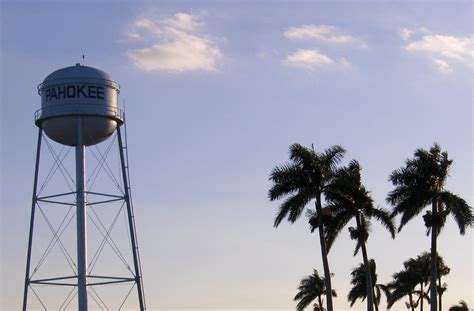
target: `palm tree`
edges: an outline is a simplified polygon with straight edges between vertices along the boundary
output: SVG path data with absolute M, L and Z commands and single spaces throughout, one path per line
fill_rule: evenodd
M 361 167 L 357 161 L 352 160 L 347 167 L 344 167 L 337 170 L 335 177 L 326 195 L 329 204 L 327 206 L 331 211 L 332 217 L 330 222 L 326 229 L 326 234 L 328 249 L 332 246 L 336 238 L 351 219 L 355 219 L 356 227 L 349 228 L 351 238 L 357 240 L 354 257 L 361 248 L 365 270 L 367 301 L 367 310 L 372 311 L 374 306 L 373 285 L 369 268 L 369 264 L 366 243 L 369 235 L 370 219 L 374 218 L 390 231 L 393 239 L 395 235 L 395 228 L 390 217 L 389 213 L 382 209 L 374 207 L 373 201 L 368 190 L 363 185 L 361 179 Z
M 287 218 L 289 222 L 294 223 L 301 215 L 306 206 L 311 200 L 315 199 L 315 205 L 318 215 L 322 215 L 322 197 L 326 192 L 333 178 L 337 165 L 343 157 L 345 150 L 341 147 L 336 145 L 327 149 L 322 153 L 317 153 L 312 149 L 307 148 L 299 144 L 294 144 L 290 146 L 290 162 L 274 168 L 271 173 L 269 178 L 273 183 L 268 195 L 271 201 L 287 197 L 282 204 L 281 204 L 273 225 L 277 228 L 283 219 Z M 321 252 L 326 286 L 327 307 L 328 311 L 333 311 L 332 297 L 331 292 L 331 276 L 328 261 L 322 221 L 322 217 L 319 217 L 319 233 Z
M 406 296 L 409 298 L 409 302 L 405 304 L 414 311 L 415 307 L 419 304 L 414 300 L 413 295 L 416 294 L 415 289 L 419 283 L 419 279 L 417 275 L 411 271 L 405 266 L 404 270 L 397 272 L 392 275 L 393 280 L 386 285 L 387 303 L 387 309 L 390 309 L 394 303 Z
M 428 151 L 421 149 L 417 149 L 414 154 L 414 159 L 406 159 L 405 166 L 392 172 L 389 179 L 395 187 L 388 195 L 387 200 L 394 208 L 391 216 L 402 215 L 398 232 L 409 221 L 426 207 L 431 205 L 431 210 L 424 215 L 425 225 L 431 230 L 431 280 L 437 280 L 437 266 L 436 262 L 437 246 L 437 237 L 444 225 L 447 215 L 452 213 L 462 235 L 464 235 L 466 228 L 472 226 L 474 217 L 473 216 L 472 207 L 468 205 L 464 199 L 446 190 L 445 186 L 452 160 L 448 159 L 448 152 L 443 152 L 437 143 Z M 430 282 L 431 311 L 437 311 L 437 289 L 436 282 Z
M 298 288 L 298 292 L 294 298 L 294 301 L 299 301 L 296 308 L 297 311 L 302 311 L 312 302 L 317 298 L 317 302 L 313 306 L 313 311 L 324 311 L 323 302 L 322 296 L 326 294 L 325 282 L 324 278 L 321 278 L 316 270 L 314 270 L 312 275 L 306 277 L 302 279 Z M 337 296 L 336 292 L 333 289 L 330 294 L 335 297 Z
M 350 303 L 351 308 L 358 299 L 364 300 L 367 296 L 367 282 L 365 265 L 362 263 L 353 269 L 351 273 L 351 283 L 353 286 L 349 292 L 347 298 Z M 374 260 L 370 259 L 369 263 L 371 275 L 371 279 L 373 284 L 372 293 L 373 291 L 375 310 L 378 311 L 378 307 L 380 303 L 381 296 L 381 292 L 386 292 L 386 287 L 382 284 L 377 284 L 376 264 Z
M 411 258 L 403 263 L 405 269 L 412 273 L 414 277 L 417 281 L 420 287 L 419 291 L 415 291 L 419 296 L 417 303 L 420 304 L 420 310 L 423 311 L 424 301 L 425 298 L 429 296 L 425 293 L 424 287 L 429 280 L 430 270 L 430 266 L 431 258 L 429 253 L 425 252 L 420 255 L 418 255 L 416 259 Z
M 431 283 L 430 274 L 431 260 L 431 256 L 429 252 L 424 252 L 415 258 L 411 258 L 403 263 L 404 270 L 398 272 L 393 275 L 393 281 L 386 286 L 388 293 L 388 306 L 389 308 L 397 301 L 407 295 L 409 296 L 409 303 L 406 303 L 407 306 L 415 308 L 419 305 L 421 311 L 423 310 L 424 299 L 430 301 L 428 296 L 423 287 L 429 282 Z M 437 256 L 438 270 L 440 272 L 438 276 L 447 275 L 451 269 L 444 265 L 443 257 Z M 418 299 L 416 301 L 413 299 L 413 295 L 418 295 Z M 415 290 L 417 286 L 419 286 L 419 290 Z
M 469 311 L 469 309 L 466 302 L 462 300 L 460 302 L 459 300 L 459 305 L 454 305 L 450 307 L 449 311 Z

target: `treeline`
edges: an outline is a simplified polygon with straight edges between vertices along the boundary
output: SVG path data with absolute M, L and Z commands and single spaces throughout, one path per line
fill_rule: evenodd
M 474 222 L 473 210 L 466 201 L 445 188 L 449 170 L 453 161 L 448 158 L 448 153 L 435 144 L 429 150 L 417 149 L 412 159 L 407 159 L 402 167 L 393 170 L 388 179 L 393 185 L 393 190 L 388 193 L 386 201 L 393 209 L 387 210 L 376 207 L 370 193 L 362 183 L 361 166 L 356 160 L 351 160 L 347 166 L 339 165 L 345 154 L 345 149 L 337 145 L 320 152 L 298 144 L 292 144 L 290 148 L 289 162 L 274 167 L 269 178 L 272 184 L 268 194 L 270 201 L 282 200 L 273 224 L 276 228 L 285 219 L 292 223 L 298 220 L 304 211 L 310 225 L 311 232 L 318 230 L 319 236 L 324 276 L 320 277 L 317 271 L 302 280 L 294 299 L 297 303 L 296 310 L 301 311 L 314 302 L 313 311 L 333 310 L 333 298 L 337 295 L 331 284 L 331 273 L 327 255 L 336 239 L 351 220 L 355 220 L 356 226 L 348 228 L 350 237 L 355 243 L 354 257 L 360 252 L 362 256 L 362 264 L 354 269 L 351 274 L 352 288 L 347 297 L 352 306 L 357 299 L 367 300 L 367 311 L 377 310 L 383 293 L 387 300 L 388 308 L 401 299 L 407 297 L 406 308 L 413 310 L 418 307 L 423 310 L 425 300 L 432 311 L 442 311 L 442 296 L 447 287 L 440 279 L 450 271 L 437 251 L 437 238 L 445 224 L 447 217 L 451 214 L 459 228 L 460 234 L 464 235 L 467 228 L 472 227 Z M 403 263 L 405 269 L 392 275 L 393 280 L 387 284 L 377 284 L 376 264 L 373 259 L 369 260 L 366 242 L 369 236 L 371 222 L 376 221 L 384 226 L 392 238 L 412 219 L 424 211 L 423 220 L 431 239 L 431 252 L 422 254 Z M 450 310 L 468 310 L 465 302 L 461 301 L 459 305 L 450 307 Z M 397 230 L 394 221 L 397 215 L 401 216 Z M 323 305 L 323 295 L 326 299 L 326 309 Z M 308 204 L 314 204 L 314 208 L 307 208 Z

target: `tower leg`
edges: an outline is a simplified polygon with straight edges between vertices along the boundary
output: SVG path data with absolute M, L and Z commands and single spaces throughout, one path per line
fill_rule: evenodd
M 24 289 L 23 306 L 23 311 L 27 311 L 27 306 L 28 290 L 30 283 L 30 273 L 31 257 L 33 236 L 34 224 L 35 212 L 37 201 L 37 189 L 39 168 L 40 156 L 42 137 L 42 129 L 43 128 L 39 127 L 38 136 L 37 146 L 36 159 L 34 179 L 33 187 L 32 204 L 30 222 L 29 236 L 27 256 L 26 268 Z
M 77 217 L 77 251 L 78 273 L 78 280 L 77 284 L 78 288 L 78 311 L 88 311 L 88 302 L 86 278 L 87 270 L 87 254 L 86 231 L 87 230 L 86 221 L 87 214 L 86 213 L 85 190 L 85 169 L 86 171 L 85 162 L 85 147 L 82 141 L 82 120 L 80 116 L 78 118 L 78 134 L 76 150 L 76 195 Z
M 126 204 L 127 210 L 129 228 L 131 240 L 135 274 L 135 280 L 137 287 L 139 303 L 140 307 L 140 311 L 145 311 L 144 295 L 140 265 L 138 253 L 138 249 L 136 235 L 134 219 L 133 213 L 130 201 L 130 197 L 127 173 L 125 162 L 124 151 L 120 127 L 117 127 L 117 131 L 120 157 L 122 171 L 123 181 L 125 196 L 124 196 Z

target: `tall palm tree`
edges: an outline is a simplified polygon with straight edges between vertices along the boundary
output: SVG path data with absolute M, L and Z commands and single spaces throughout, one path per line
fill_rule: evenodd
M 270 178 L 273 184 L 269 191 L 268 196 L 271 201 L 277 200 L 286 197 L 280 207 L 273 225 L 277 228 L 283 219 L 287 218 L 289 222 L 293 223 L 300 217 L 305 207 L 311 200 L 315 200 L 315 205 L 318 215 L 322 215 L 322 198 L 326 193 L 332 180 L 338 164 L 343 157 L 345 150 L 338 145 L 330 147 L 320 154 L 299 144 L 294 144 L 290 146 L 290 162 L 276 167 L 271 171 Z M 323 228 L 322 217 L 319 217 L 319 234 L 326 289 L 327 305 L 328 311 L 333 311 L 331 279 Z
M 461 300 L 458 305 L 454 305 L 450 307 L 449 311 L 469 311 L 469 309 L 467 303 L 465 301 Z
M 351 308 L 358 299 L 364 300 L 367 296 L 367 282 L 365 265 L 362 263 L 353 269 L 351 273 L 351 281 L 352 287 L 348 294 L 347 298 L 350 303 Z M 376 264 L 374 260 L 370 259 L 369 263 L 371 275 L 371 279 L 373 284 L 372 293 L 373 291 L 375 310 L 378 311 L 378 307 L 380 303 L 381 297 L 381 292 L 386 292 L 386 287 L 382 284 L 377 284 Z
M 336 238 L 351 219 L 355 219 L 356 227 L 350 227 L 349 230 L 351 238 L 357 241 L 354 257 L 361 248 L 365 271 L 364 275 L 366 279 L 367 307 L 367 311 L 373 311 L 374 302 L 373 287 L 369 265 L 366 243 L 369 235 L 370 219 L 374 218 L 380 222 L 384 227 L 388 229 L 394 239 L 395 233 L 395 228 L 390 217 L 389 213 L 384 210 L 375 207 L 369 192 L 362 183 L 361 176 L 361 169 L 360 165 L 357 161 L 352 160 L 347 167 L 338 169 L 330 188 L 326 195 L 326 199 L 330 203 L 326 206 L 331 210 L 332 217 L 330 222 L 325 231 L 327 240 L 328 250 L 332 246 Z
M 436 262 L 437 246 L 437 237 L 445 222 L 447 215 L 452 214 L 459 228 L 461 234 L 464 235 L 467 228 L 473 225 L 473 216 L 472 207 L 463 199 L 445 189 L 445 186 L 452 160 L 448 159 L 447 151 L 442 152 L 439 144 L 435 144 L 429 151 L 422 149 L 417 149 L 414 154 L 414 159 L 406 159 L 405 166 L 392 172 L 389 179 L 396 188 L 388 194 L 387 202 L 394 206 L 392 216 L 400 214 L 402 215 L 398 232 L 402 229 L 404 225 L 423 210 L 427 206 L 431 205 L 431 210 L 424 215 L 425 225 L 431 230 L 431 280 L 437 280 L 437 266 Z M 431 311 L 437 311 L 437 289 L 436 282 L 430 282 Z
M 306 277 L 302 279 L 298 288 L 298 292 L 294 298 L 294 301 L 299 301 L 296 308 L 297 311 L 302 311 L 317 298 L 317 302 L 313 306 L 313 311 L 324 311 L 322 295 L 323 297 L 326 293 L 325 282 L 324 278 L 325 277 L 321 278 L 316 270 L 314 270 L 312 275 Z M 337 297 L 336 291 L 332 290 L 331 292 L 331 296 Z

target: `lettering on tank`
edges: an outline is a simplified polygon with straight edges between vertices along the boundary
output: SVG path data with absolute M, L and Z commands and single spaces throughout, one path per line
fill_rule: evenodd
M 53 100 L 76 98 L 105 99 L 105 91 L 103 86 L 73 84 L 75 85 L 64 85 L 51 87 L 45 90 L 45 98 L 46 102 Z

